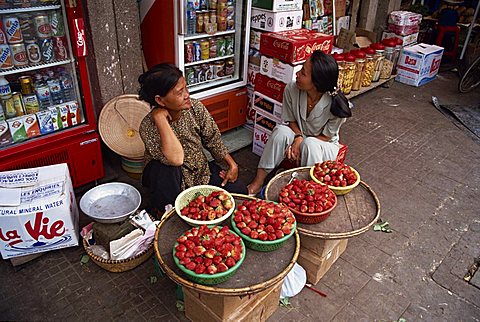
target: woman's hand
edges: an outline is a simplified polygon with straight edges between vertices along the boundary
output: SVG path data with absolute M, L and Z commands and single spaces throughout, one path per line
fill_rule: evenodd
M 152 116 L 155 121 L 161 123 L 166 120 L 167 122 L 172 120 L 170 113 L 165 108 L 157 107 L 152 112 Z
M 303 141 L 303 137 L 296 137 L 291 145 L 287 148 L 285 157 L 289 160 L 294 162 L 299 163 L 301 158 L 301 152 L 300 148 Z
M 228 167 L 230 168 L 226 171 L 224 170 L 221 170 L 219 174 L 223 181 L 221 185 L 224 186 L 225 186 L 227 182 L 232 182 L 232 183 L 236 181 L 238 177 L 238 168 L 236 165 L 233 167 Z

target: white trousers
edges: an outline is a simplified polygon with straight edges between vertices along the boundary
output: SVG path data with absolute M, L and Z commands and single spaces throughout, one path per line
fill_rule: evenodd
M 283 160 L 285 156 L 285 151 L 294 141 L 295 134 L 287 125 L 277 125 L 274 129 L 271 136 L 266 144 L 258 165 L 258 168 L 263 168 L 268 172 L 280 164 Z M 312 166 L 316 163 L 320 163 L 326 160 L 335 160 L 339 150 L 339 145 L 336 143 L 326 142 L 313 137 L 305 137 L 301 145 L 301 159 L 300 166 Z

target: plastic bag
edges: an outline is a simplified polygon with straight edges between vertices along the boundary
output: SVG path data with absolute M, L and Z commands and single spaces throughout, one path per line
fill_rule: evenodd
M 299 264 L 295 263 L 291 271 L 288 273 L 283 282 L 280 294 L 280 298 L 292 297 L 299 293 L 303 289 L 305 285 L 307 280 L 306 273 L 305 269 L 301 266 Z

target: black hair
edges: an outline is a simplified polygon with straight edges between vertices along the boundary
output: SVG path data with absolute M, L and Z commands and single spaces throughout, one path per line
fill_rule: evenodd
M 155 96 L 165 97 L 170 90 L 177 84 L 179 79 L 183 76 L 182 72 L 173 64 L 165 63 L 161 63 L 153 67 L 146 72 L 139 76 L 138 81 L 140 84 L 140 88 L 138 92 L 140 99 L 145 101 L 154 107 L 159 106 L 155 100 Z
M 312 68 L 311 73 L 312 82 L 317 90 L 322 93 L 329 92 L 332 97 L 331 113 L 338 117 L 347 118 L 352 116 L 348 100 L 342 92 L 336 88 L 338 80 L 338 65 L 334 58 L 320 50 L 315 50 L 310 57 L 310 60 Z

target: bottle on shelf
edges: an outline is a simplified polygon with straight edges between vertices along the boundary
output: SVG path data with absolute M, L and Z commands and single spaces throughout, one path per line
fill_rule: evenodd
M 3 106 L 4 118 L 9 119 L 17 116 L 17 113 L 15 108 L 11 90 L 9 82 L 5 78 L 4 76 L 0 76 L 0 97 L 1 105 Z
M 196 13 L 193 0 L 187 0 L 186 10 L 187 26 L 187 35 L 192 35 L 196 33 Z
M 49 86 L 45 83 L 41 74 L 36 74 L 35 77 L 34 87 L 36 92 L 40 107 L 41 110 L 47 109 L 48 107 L 52 105 L 52 103 Z
M 19 80 L 21 88 L 21 92 L 23 97 L 23 101 L 26 113 L 31 114 L 38 112 L 40 109 L 40 105 L 33 86 L 33 82 L 32 77 L 28 76 L 20 76 Z
M 47 81 L 46 81 L 50 91 L 51 101 L 52 99 L 53 104 L 60 104 L 64 102 L 65 102 L 65 100 L 62 89 L 60 84 L 60 80 L 58 79 L 53 71 L 54 70 L 48 70 L 47 73 Z
M 75 96 L 76 96 L 74 92 L 73 81 L 72 77 L 66 69 L 62 68 L 59 71 L 59 75 L 60 85 L 62 89 L 65 100 L 67 102 L 75 100 Z

